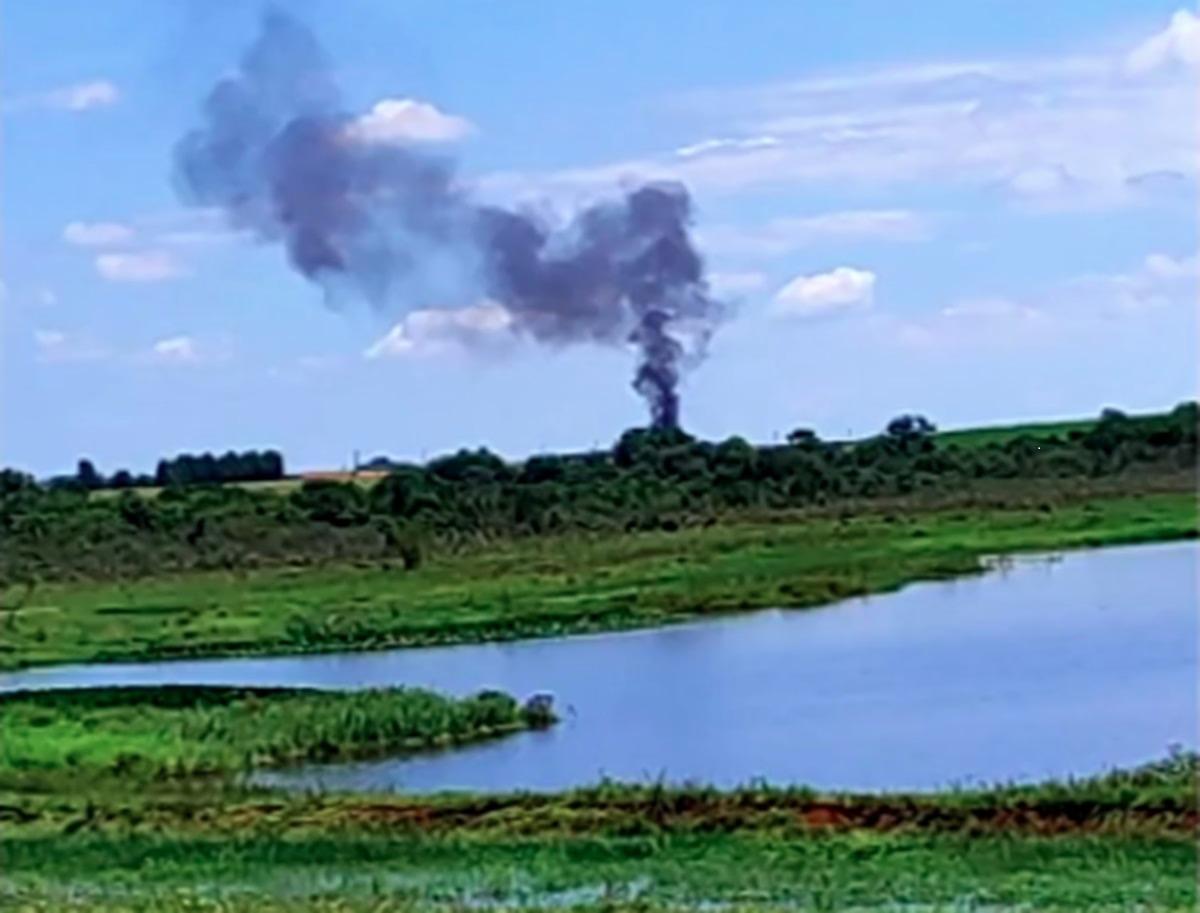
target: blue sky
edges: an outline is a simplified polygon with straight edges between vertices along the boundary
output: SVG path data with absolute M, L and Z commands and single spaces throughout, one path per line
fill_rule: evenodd
M 683 423 L 696 434 L 769 440 L 801 425 L 832 435 L 870 433 L 899 411 L 919 410 L 943 426 L 1167 406 L 1196 394 L 1196 79 L 1200 58 L 1197 8 L 1153 0 L 919 0 L 898 17 L 893 2 L 606 2 L 289 2 L 325 42 L 349 107 L 372 135 L 454 154 L 478 196 L 545 207 L 562 214 L 640 179 L 684 179 L 698 203 L 696 231 L 715 289 L 731 302 L 730 314 L 683 385 Z M 509 335 L 483 302 L 413 300 L 383 316 L 364 306 L 325 307 L 320 292 L 287 269 L 281 250 L 232 231 L 216 213 L 183 207 L 171 183 L 172 143 L 197 121 L 201 99 L 255 34 L 259 5 L 60 0 L 6 4 L 2 13 L 3 222 L 0 462 L 50 474 L 87 454 L 104 470 L 150 468 L 162 453 L 278 446 L 294 468 L 343 466 L 355 451 L 417 457 L 483 444 L 508 455 L 605 443 L 644 419 L 644 405 L 629 387 L 635 358 L 629 350 L 584 347 L 548 350 Z

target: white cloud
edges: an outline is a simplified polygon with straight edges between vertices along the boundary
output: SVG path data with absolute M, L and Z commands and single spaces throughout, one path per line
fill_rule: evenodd
M 93 361 L 105 358 L 110 354 L 106 347 L 86 337 L 69 335 L 58 329 L 43 329 L 34 331 L 33 336 L 39 362 L 56 363 Z
M 229 361 L 233 356 L 234 347 L 229 337 L 221 337 L 202 340 L 188 334 L 180 334 L 157 340 L 148 348 L 132 356 L 131 360 L 136 363 L 164 366 L 191 366 L 219 364 Z
M 445 142 L 461 139 L 475 131 L 473 125 L 464 118 L 444 113 L 432 104 L 408 98 L 388 99 L 377 102 L 370 111 L 353 121 L 347 129 L 347 134 L 357 142 L 403 145 L 414 142 Z
M 701 229 L 697 235 L 706 250 L 730 254 L 743 254 L 767 257 L 783 255 L 810 245 L 826 241 L 869 240 L 873 239 L 902 242 L 926 240 L 932 235 L 928 218 L 907 210 L 849 210 L 799 217 L 779 217 L 753 227 L 716 225 Z
M 162 363 L 185 364 L 195 363 L 200 359 L 196 342 L 189 336 L 181 335 L 160 340 L 153 344 L 151 351 L 154 360 Z
M 842 266 L 825 273 L 798 276 L 782 288 L 776 295 L 773 303 L 772 314 L 778 317 L 814 317 L 871 306 L 877 277 L 873 272 Z
M 1200 18 L 1190 10 L 1180 9 L 1173 16 L 1169 24 L 1164 30 L 1149 38 L 1131 52 L 1125 60 L 1126 71 L 1133 75 L 1142 75 L 1174 65 L 1193 68 L 1200 67 Z
M 923 348 L 965 349 L 1037 345 L 1075 337 L 1101 329 L 1111 334 L 1114 323 L 1131 328 L 1171 309 L 1194 309 L 1200 287 L 1200 256 L 1175 257 L 1160 253 L 1149 254 L 1138 266 L 1124 272 L 1086 275 L 1050 285 L 1022 298 L 991 297 L 956 301 L 927 318 L 882 320 L 877 328 L 887 337 L 904 346 Z
M 0 110 L 7 112 L 18 112 L 42 109 L 76 112 L 82 112 L 112 106 L 119 101 L 121 94 L 116 84 L 104 79 L 99 79 L 60 87 L 52 90 L 0 99 Z
M 1118 273 L 1085 275 L 1065 283 L 1061 293 L 1072 306 L 1108 316 L 1133 316 L 1150 311 L 1175 306 L 1195 307 L 1200 291 L 1200 254 L 1177 257 L 1161 253 L 1152 253 L 1144 258 L 1137 268 Z
M 580 194 L 632 179 L 680 179 L 704 194 L 737 192 L 750 188 L 831 184 L 894 185 L 905 183 L 974 184 L 1017 194 L 1023 200 L 1032 191 L 1041 205 L 1056 196 L 1060 205 L 1123 205 L 1145 199 L 1148 175 L 1172 175 L 1190 183 L 1197 175 L 1195 79 L 1179 67 L 1155 67 L 1131 78 L 1122 53 L 1098 53 L 1087 56 L 1048 56 L 919 64 L 822 76 L 781 83 L 689 94 L 675 103 L 698 121 L 704 135 L 739 135 L 769 138 L 771 143 L 710 139 L 676 152 L 542 174 L 494 174 L 482 181 L 484 188 L 508 196 Z M 1187 11 L 1177 14 L 1166 34 L 1150 41 L 1155 51 L 1136 54 L 1138 60 L 1192 60 L 1196 17 Z
M 459 308 L 417 310 L 409 313 L 384 336 L 365 351 L 364 356 L 369 359 L 388 357 L 428 356 L 466 348 L 493 347 L 511 338 L 513 327 L 512 315 L 499 304 L 486 301 L 476 305 Z
M 107 222 L 86 223 L 76 221 L 66 225 L 63 231 L 63 239 L 72 245 L 94 247 L 106 247 L 127 243 L 135 237 L 133 229 L 121 223 Z
M 77 112 L 114 105 L 120 99 L 120 92 L 117 86 L 108 80 L 99 79 L 67 86 L 47 93 L 44 97 L 46 104 L 51 107 Z
M 1194 255 L 1188 257 L 1174 258 L 1169 255 L 1160 253 L 1149 254 L 1144 260 L 1142 270 L 1146 276 L 1165 281 L 1195 279 L 1200 272 L 1200 256 Z
M 709 287 L 715 296 L 720 297 L 736 296 L 753 292 L 763 288 L 767 281 L 767 276 L 761 272 L 748 271 L 744 272 L 713 272 L 708 277 Z
M 117 282 L 142 283 L 152 283 L 172 280 L 186 275 L 187 271 L 169 252 L 158 250 L 148 250 L 139 252 L 102 254 L 96 257 L 95 264 L 98 273 L 107 280 Z

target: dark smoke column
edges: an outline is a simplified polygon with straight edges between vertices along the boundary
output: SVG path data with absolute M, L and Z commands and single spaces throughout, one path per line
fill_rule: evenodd
M 617 201 L 589 206 L 556 232 L 526 215 L 498 209 L 481 210 L 479 235 L 488 295 L 512 313 L 519 328 L 545 343 L 563 343 L 589 340 L 616 345 L 633 343 L 641 354 L 633 387 L 647 400 L 655 427 L 676 427 L 679 420 L 679 383 L 685 360 L 699 360 L 723 309 L 709 297 L 701 259 L 687 234 L 691 215 L 690 197 L 682 184 L 665 182 L 642 186 Z
M 451 161 L 428 154 L 420 145 L 365 139 L 353 115 L 344 111 L 325 54 L 309 29 L 282 10 L 266 11 L 259 35 L 244 54 L 236 71 L 218 81 L 203 106 L 201 124 L 182 138 L 175 149 L 175 174 L 184 200 L 193 205 L 222 208 L 230 222 L 286 249 L 291 265 L 332 299 L 351 294 L 389 312 L 431 307 L 422 278 L 429 262 L 457 264 L 465 285 L 506 309 L 510 332 L 552 345 L 587 343 L 637 346 L 640 356 L 633 387 L 647 400 L 655 427 L 675 427 L 679 420 L 679 383 L 684 367 L 699 362 L 723 309 L 709 297 L 701 259 L 690 240 L 691 200 L 682 183 L 652 183 L 580 211 L 566 224 L 549 224 L 530 213 L 481 204 L 461 188 Z

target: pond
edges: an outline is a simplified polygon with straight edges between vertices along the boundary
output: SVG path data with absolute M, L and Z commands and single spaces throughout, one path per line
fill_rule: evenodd
M 369 653 L 46 668 L 0 676 L 0 689 L 138 683 L 210 683 L 354 688 L 406 684 L 462 693 L 497 687 L 523 697 L 542 690 L 554 693 L 562 722 L 552 729 L 440 754 L 272 773 L 263 779 L 281 785 L 345 789 L 470 790 L 560 789 L 601 779 L 694 781 L 727 787 L 759 780 L 829 789 L 932 789 L 951 785 L 1085 775 L 1159 758 L 1172 746 L 1197 746 L 1197 551 L 1194 542 L 1100 550 L 1002 562 L 988 575 L 910 586 L 898 592 L 805 611 L 771 610 L 654 630 L 514 643 Z

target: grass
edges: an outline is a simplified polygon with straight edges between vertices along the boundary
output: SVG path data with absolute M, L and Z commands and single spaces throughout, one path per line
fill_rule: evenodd
M 938 432 L 936 437 L 939 444 L 952 444 L 967 449 L 1006 443 L 1020 437 L 1043 439 L 1055 437 L 1065 439 L 1073 432 L 1086 433 L 1098 425 L 1098 418 L 1031 422 L 954 429 Z M 1142 413 L 1127 416 L 1133 420 L 1159 418 L 1164 413 Z
M 614 839 L 568 838 L 462 840 L 380 836 L 360 839 L 181 841 L 169 838 L 100 838 L 0 843 L 0 889 L 32 910 L 62 909 L 73 893 L 76 909 L 208 910 L 313 909 L 379 911 L 433 906 L 589 906 L 608 909 L 685 908 L 722 903 L 757 908 L 816 910 L 868 909 L 1173 910 L 1195 909 L 1195 850 L 1187 839 L 1008 838 L 955 836 L 831 835 L 797 839 L 775 835 L 697 835 Z
M 523 710 L 514 698 L 499 692 L 486 692 L 461 700 L 418 689 L 384 689 L 340 693 L 298 689 L 257 689 L 171 686 L 86 689 L 0 694 L 0 783 L 44 782 L 56 775 L 70 788 L 105 775 L 118 775 L 132 781 L 199 775 L 234 776 L 253 767 L 275 766 L 304 761 L 324 761 L 443 747 L 497 736 L 552 720 Z
M 1081 781 L 918 796 L 819 796 L 804 790 L 755 787 L 730 792 L 611 784 L 554 795 L 448 796 L 422 798 L 158 791 L 135 795 L 0 795 L 0 904 L 24 910 L 310 910 L 379 911 L 475 906 L 584 906 L 607 909 L 679 909 L 717 903 L 753 909 L 837 910 L 844 909 L 1185 910 L 1196 904 L 1196 757 L 1182 755 L 1139 770 Z
M 1019 437 L 1041 439 L 1054 437 L 1065 438 L 1072 432 L 1087 432 L 1096 426 L 1098 420 L 1092 419 L 1024 423 L 956 429 L 938 432 L 936 436 L 939 444 L 952 444 L 965 448 L 974 448 L 1005 443 Z
M 373 566 L 160 577 L 120 584 L 54 584 L 38 589 L 21 610 L 7 616 L 0 645 L 0 668 L 12 669 L 51 663 L 373 649 L 523 638 L 660 625 L 705 615 L 769 606 L 812 606 L 847 597 L 895 589 L 909 582 L 977 572 L 986 554 L 1164 540 L 1197 535 L 1196 497 L 1189 492 L 1113 494 L 1031 502 L 1023 506 L 963 506 L 915 511 L 887 507 L 856 515 L 780 514 L 726 525 L 669 532 L 531 539 L 499 544 L 466 554 L 436 558 L 416 572 Z

